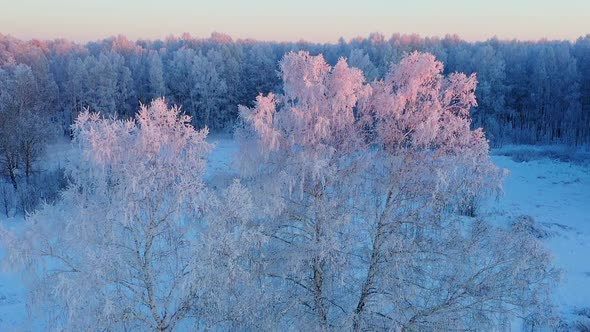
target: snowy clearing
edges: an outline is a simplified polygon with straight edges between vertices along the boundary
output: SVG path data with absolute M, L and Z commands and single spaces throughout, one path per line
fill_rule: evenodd
M 494 156 L 493 160 L 499 166 L 510 170 L 510 174 L 504 184 L 504 194 L 499 201 L 491 204 L 486 209 L 485 215 L 502 223 L 509 223 L 519 216 L 524 215 L 531 216 L 540 227 L 548 233 L 544 241 L 555 256 L 556 265 L 563 270 L 563 279 L 555 294 L 555 301 L 565 315 L 572 314 L 573 310 L 590 306 L 590 247 L 590 167 L 548 159 L 533 160 L 526 162 L 517 162 L 505 156 Z

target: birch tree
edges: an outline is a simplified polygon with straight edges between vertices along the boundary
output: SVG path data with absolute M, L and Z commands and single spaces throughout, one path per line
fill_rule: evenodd
M 180 113 L 177 107 L 168 108 L 161 98 L 142 108 L 134 119 L 124 120 L 103 119 L 97 114 L 86 111 L 80 114 L 74 126 L 74 144 L 80 149 L 80 160 L 68 170 L 72 181 L 59 204 L 45 207 L 26 221 L 26 230 L 22 236 L 3 231 L 3 243 L 8 245 L 9 260 L 13 266 L 24 266 L 31 279 L 31 306 L 44 312 L 46 327 L 70 330 L 138 330 L 170 331 L 180 327 L 205 328 L 243 326 L 257 317 L 247 310 L 243 300 L 229 296 L 249 284 L 242 279 L 249 273 L 252 260 L 245 257 L 249 248 L 243 245 L 254 238 L 254 230 L 241 225 L 251 218 L 252 205 L 245 190 L 236 182 L 221 198 L 207 190 L 202 179 L 205 169 L 205 158 L 211 147 L 205 140 L 207 130 L 196 131 L 190 124 L 190 118 Z M 218 242 L 224 236 L 226 241 Z
M 337 292 L 344 282 L 340 278 L 347 267 L 347 242 L 342 236 L 342 231 L 351 225 L 349 197 L 354 194 L 354 186 L 362 161 L 351 158 L 363 144 L 358 133 L 353 112 L 358 100 L 368 95 L 370 91 L 360 70 L 349 68 L 344 58 L 334 67 L 329 66 L 321 56 L 314 57 L 305 52 L 287 54 L 280 63 L 285 95 L 279 96 L 272 94 L 258 97 L 254 108 L 241 107 L 240 114 L 246 126 L 236 134 L 243 150 L 240 156 L 243 174 L 255 179 L 260 199 L 258 203 L 267 214 L 262 227 L 271 241 L 268 248 L 273 254 L 267 274 L 270 279 L 277 279 L 285 295 L 279 305 L 286 311 L 286 319 L 300 323 L 300 328 L 323 330 L 341 325 L 343 312 Z
M 367 85 L 361 71 L 349 67 L 343 58 L 332 68 L 321 57 L 301 52 L 288 54 L 280 63 L 284 95 L 259 95 L 253 108 L 241 108 L 242 127 L 235 134 L 241 149 L 239 157 L 242 175 L 256 195 L 261 214 L 260 223 L 268 242 L 269 257 L 265 272 L 269 283 L 282 295 L 276 306 L 281 308 L 283 324 L 307 330 L 400 330 L 409 331 L 490 328 L 506 329 L 515 313 L 540 320 L 549 317 L 548 295 L 557 275 L 550 263 L 551 257 L 530 235 L 502 230 L 474 218 L 479 200 L 498 194 L 504 173 L 491 162 L 487 141 L 481 129 L 472 130 L 469 112 L 475 105 L 476 77 L 457 73 L 443 77 L 443 65 L 430 54 L 412 53 L 393 66 L 385 79 Z

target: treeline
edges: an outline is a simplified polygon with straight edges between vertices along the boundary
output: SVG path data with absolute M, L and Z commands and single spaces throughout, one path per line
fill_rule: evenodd
M 138 106 L 160 96 L 166 96 L 168 102 L 181 105 L 183 110 L 192 117 L 195 126 L 219 130 L 232 127 L 237 118 L 237 105 L 250 105 L 256 95 L 273 91 L 280 92 L 278 62 L 286 52 L 305 49 L 312 54 L 322 54 L 331 65 L 335 64 L 340 57 L 346 57 L 351 65 L 363 70 L 368 80 L 380 79 L 403 55 L 415 50 L 430 52 L 445 64 L 444 74 L 455 72 L 476 73 L 479 84 L 476 91 L 479 105 L 473 110 L 474 126 L 482 126 L 494 146 L 509 143 L 587 145 L 590 141 L 590 34 L 575 41 L 546 41 L 532 42 L 491 40 L 471 43 L 454 36 L 442 38 L 423 38 L 419 36 L 395 34 L 388 39 L 378 33 L 348 41 L 342 39 L 335 44 L 261 42 L 253 40 L 235 40 L 224 34 L 215 33 L 205 39 L 194 38 L 187 34 L 162 40 L 144 40 L 132 41 L 120 36 L 81 45 L 65 40 L 42 41 L 36 40 L 24 41 L 0 34 L 0 117 L 7 118 L 9 113 L 25 120 L 49 118 L 67 134 L 74 118 L 85 108 L 110 116 L 125 118 L 131 116 Z

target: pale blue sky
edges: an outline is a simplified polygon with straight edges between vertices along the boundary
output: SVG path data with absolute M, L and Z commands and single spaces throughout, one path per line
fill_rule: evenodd
M 395 32 L 404 33 L 418 33 L 424 36 L 443 36 L 448 33 L 455 33 L 468 40 L 481 40 L 496 36 L 503 39 L 572 39 L 590 33 L 590 0 L 494 0 L 490 1 L 464 0 L 404 0 L 339 0 L 301 0 L 281 1 L 259 0 L 250 1 L 226 0 L 198 1 L 182 0 L 155 1 L 151 0 L 109 0 L 95 1 L 73 0 L 0 0 L 0 32 L 24 39 L 36 38 L 47 39 L 62 37 L 79 41 L 93 40 L 123 33 L 132 39 L 143 38 L 163 38 L 170 34 L 179 35 L 185 31 L 200 37 L 209 36 L 212 31 L 224 32 L 236 38 L 251 38 L 267 40 L 286 40 L 335 41 L 341 36 L 347 39 L 357 36 L 366 36 L 371 32 L 382 32 L 386 37 Z

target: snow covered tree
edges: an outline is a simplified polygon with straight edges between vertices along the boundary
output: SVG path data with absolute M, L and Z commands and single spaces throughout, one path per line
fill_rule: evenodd
M 353 49 L 350 53 L 348 60 L 349 64 L 353 67 L 358 68 L 362 70 L 368 82 L 370 82 L 378 78 L 379 75 L 377 67 L 373 64 L 368 55 L 361 49 Z
M 18 188 L 18 169 L 20 158 L 20 148 L 18 140 L 20 135 L 17 130 L 18 126 L 18 119 L 16 114 L 5 112 L 0 112 L 0 150 L 1 154 L 0 158 L 1 174 L 9 180 L 15 190 Z
M 241 44 L 233 43 L 219 43 L 215 49 L 207 51 L 207 57 L 219 73 L 226 85 L 227 89 L 226 104 L 235 106 L 223 115 L 224 119 L 233 120 L 234 117 L 237 117 L 237 106 L 240 102 L 240 100 L 246 98 L 250 99 L 253 96 L 244 96 L 243 82 L 242 76 L 243 72 L 244 54 Z
M 475 93 L 476 77 L 456 73 L 444 78 L 442 64 L 429 54 L 412 53 L 393 66 L 385 79 L 367 85 L 360 70 L 350 68 L 343 58 L 332 68 L 321 57 L 301 52 L 288 54 L 280 63 L 284 95 L 259 95 L 253 108 L 241 108 L 242 127 L 235 133 L 241 150 L 239 157 L 242 175 L 249 184 L 263 213 L 260 217 L 263 233 L 268 237 L 266 275 L 278 294 L 289 294 L 278 299 L 275 307 L 282 308 L 284 324 L 296 323 L 298 328 L 308 330 L 344 329 L 363 330 L 435 330 L 484 326 L 501 328 L 516 310 L 527 314 L 543 312 L 543 305 L 555 276 L 547 253 L 534 238 L 505 232 L 461 215 L 473 215 L 478 201 L 499 192 L 503 174 L 491 161 L 487 142 L 481 129 L 472 130 L 468 111 L 476 105 Z M 512 250 L 508 258 L 502 248 L 526 245 L 526 250 Z
M 190 93 L 191 99 L 196 107 L 194 117 L 196 125 L 200 127 L 208 127 L 221 128 L 227 120 L 227 86 L 225 81 L 220 75 L 218 71 L 219 69 L 213 61 L 214 57 L 220 56 L 217 52 L 211 51 L 204 55 L 200 53 L 194 56 L 191 71 L 193 86 Z
M 241 279 L 248 277 L 253 260 L 246 257 L 250 248 L 244 245 L 256 238 L 254 229 L 243 226 L 252 218 L 252 205 L 247 191 L 238 183 L 234 183 L 221 198 L 208 191 L 202 179 L 205 169 L 205 157 L 211 147 L 204 140 L 208 131 L 197 131 L 189 124 L 190 118 L 180 113 L 178 107 L 168 108 L 164 100 L 158 99 L 149 106 L 143 106 L 134 120 L 111 120 L 87 111 L 80 114 L 74 126 L 74 143 L 80 148 L 80 160 L 68 170 L 72 181 L 59 204 L 45 207 L 26 222 L 26 230 L 22 237 L 3 231 L 3 243 L 8 246 L 8 258 L 14 266 L 22 264 L 31 278 L 31 305 L 45 313 L 47 326 L 69 330 L 145 330 L 170 331 L 181 326 L 197 328 L 244 326 L 257 317 L 240 297 L 236 301 L 235 294 L 249 284 Z M 255 292 L 257 287 L 249 287 L 248 292 Z
M 80 58 L 73 58 L 68 60 L 65 68 L 66 74 L 66 81 L 63 83 L 65 92 L 62 97 L 64 124 L 64 132 L 70 134 L 70 125 L 74 122 L 77 117 L 88 105 L 86 91 L 89 89 L 85 86 L 88 82 L 87 78 L 88 74 L 84 61 Z
M 89 108 L 94 112 L 99 112 L 105 115 L 114 115 L 116 112 L 116 102 L 115 95 L 117 91 L 117 71 L 107 54 L 101 53 L 98 57 L 90 56 L 85 59 L 85 66 L 88 73 L 86 85 L 87 87 L 87 99 L 88 105 L 84 106 Z
M 506 242 L 495 242 L 498 232 L 489 225 L 481 229 L 459 215 L 473 216 L 479 200 L 494 194 L 500 189 L 503 173 L 490 161 L 488 144 L 481 129 L 472 130 L 469 112 L 476 103 L 474 91 L 477 83 L 475 77 L 456 73 L 445 77 L 441 74 L 444 67 L 432 55 L 414 52 L 393 67 L 385 79 L 374 84 L 371 99 L 360 110 L 360 120 L 368 130 L 368 136 L 374 145 L 369 155 L 373 162 L 366 191 L 372 193 L 364 206 L 367 214 L 363 219 L 370 227 L 365 276 L 360 280 L 362 287 L 354 313 L 353 326 L 355 330 L 384 326 L 409 330 L 469 328 L 490 324 L 490 328 L 504 323 L 514 310 L 542 312 L 536 297 L 546 296 L 555 275 L 549 264 L 550 258 L 534 239 L 527 239 L 536 250 L 512 252 L 514 261 L 505 261 L 501 258 L 502 246 L 520 245 L 522 240 L 506 237 Z M 456 241 L 472 244 L 473 253 L 468 256 L 458 255 Z M 498 292 L 469 290 L 475 279 L 480 287 L 484 281 L 491 290 L 498 286 Z M 500 271 L 511 278 L 508 290 L 499 286 L 505 279 L 493 277 Z M 492 231 L 481 233 L 488 226 Z M 466 284 L 455 284 L 461 279 Z M 488 276 L 490 269 L 495 271 Z M 528 278 L 532 274 L 538 277 Z
M 321 56 L 311 56 L 306 52 L 286 54 L 280 64 L 284 85 L 285 96 L 267 95 L 258 97 L 254 108 L 241 107 L 240 114 L 245 126 L 236 133 L 241 147 L 240 164 L 243 175 L 254 179 L 253 190 L 259 194 L 257 203 L 267 215 L 262 224 L 263 230 L 270 237 L 269 249 L 272 253 L 267 272 L 269 278 L 278 280 L 282 296 L 277 306 L 286 313 L 282 319 L 297 321 L 300 329 L 311 330 L 341 326 L 343 312 L 339 308 L 339 290 L 345 281 L 340 278 L 348 268 L 347 241 L 342 233 L 351 223 L 350 197 L 354 197 L 360 169 L 365 161 L 351 158 L 364 144 L 355 125 L 354 109 L 358 100 L 367 96 L 370 91 L 360 70 L 350 68 L 342 58 L 335 67 L 329 66 Z
M 148 77 L 150 97 L 152 99 L 160 98 L 166 95 L 166 87 L 164 79 L 163 66 L 160 54 L 155 51 L 150 51 L 148 58 Z
M 0 81 L 0 163 L 3 173 L 8 176 L 15 189 L 17 189 L 19 175 L 24 175 L 28 181 L 34 170 L 34 164 L 40 156 L 47 142 L 51 137 L 54 131 L 46 113 L 42 111 L 42 104 L 36 82 L 30 67 L 20 64 L 1 74 L 5 78 Z
M 195 113 L 195 103 L 191 94 L 191 92 L 194 86 L 194 77 L 192 74 L 192 64 L 196 55 L 194 50 L 190 49 L 182 49 L 175 52 L 174 53 L 169 63 L 168 68 L 165 74 L 171 100 L 175 103 L 182 106 L 184 111 L 188 114 L 194 117 Z
M 510 126 L 503 124 L 505 115 L 505 102 L 504 97 L 506 88 L 504 84 L 505 78 L 505 64 L 503 58 L 497 54 L 494 48 L 488 44 L 477 49 L 471 60 L 469 72 L 477 73 L 478 85 L 476 93 L 478 102 L 477 106 L 474 110 L 472 117 L 476 126 L 484 128 L 487 138 L 500 144 L 499 139 L 495 140 L 494 137 L 504 137 L 507 135 L 501 132 Z
M 584 140 L 590 136 L 590 33 L 584 37 L 580 37 L 576 42 L 573 50 L 576 60 L 580 82 L 580 100 L 581 112 L 579 112 L 579 117 L 576 121 L 575 140 L 575 144 L 583 144 Z
M 30 111 L 38 112 L 42 106 L 42 100 L 40 99 L 38 86 L 35 80 L 34 74 L 29 66 L 24 64 L 20 64 L 13 67 L 9 67 L 5 76 L 5 80 L 2 82 L 2 92 L 0 95 L 0 106 L 3 111 L 19 112 Z
M 121 55 L 109 51 L 108 56 L 112 64 L 116 79 L 115 92 L 113 96 L 115 103 L 115 108 L 117 115 L 123 118 L 129 117 L 133 115 L 138 105 L 137 98 L 131 71 L 125 64 L 125 60 Z M 157 97 L 163 97 L 163 95 Z
M 259 43 L 252 45 L 247 52 L 243 67 L 243 82 L 241 92 L 248 103 L 253 96 L 259 93 L 268 93 L 277 90 L 280 82 L 279 78 L 276 72 L 278 69 L 278 59 L 273 52 L 272 45 L 265 43 Z

